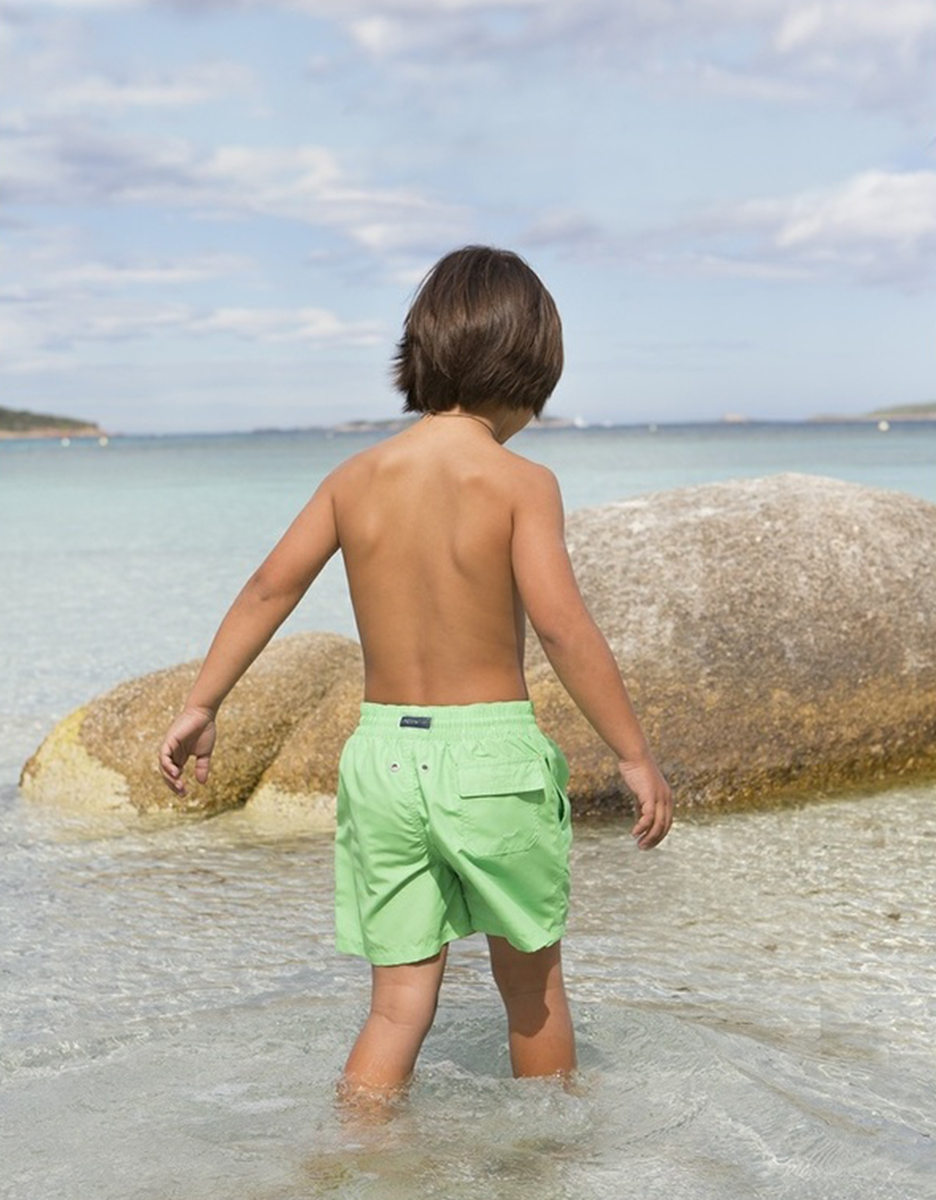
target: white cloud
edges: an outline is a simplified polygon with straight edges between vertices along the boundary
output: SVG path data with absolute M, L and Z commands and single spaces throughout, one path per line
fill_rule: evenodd
M 881 41 L 909 48 L 920 39 L 936 33 L 936 9 L 930 0 L 891 0 L 886 5 L 874 0 L 827 0 L 821 3 L 799 3 L 782 6 L 790 11 L 779 13 L 780 19 L 773 36 L 773 43 L 778 51 L 785 54 L 817 47 L 834 50 L 847 46 Z
M 758 231 L 772 258 L 790 261 L 821 271 L 831 269 L 853 275 L 867 282 L 892 282 L 913 286 L 936 281 L 936 171 L 897 173 L 871 171 L 859 174 L 834 189 L 809 192 L 786 200 L 749 203 L 736 210 L 739 223 Z
M 775 22 L 770 43 L 772 54 L 770 69 L 773 74 L 821 83 L 844 93 L 851 92 L 862 102 L 871 106 L 896 108 L 912 116 L 929 116 L 936 77 L 936 6 L 929 0 L 893 0 L 885 5 L 876 0 L 826 0 L 822 3 L 791 3 Z
M 131 108 L 151 108 L 174 109 L 188 108 L 256 92 L 258 83 L 252 72 L 241 64 L 217 62 L 191 65 L 163 75 L 143 74 L 132 79 L 115 79 L 99 73 L 85 75 L 75 81 L 53 86 L 45 92 L 41 104 L 46 111 L 73 112 L 83 109 L 94 109 L 118 112 Z
M 224 336 L 265 344 L 304 343 L 321 346 L 365 346 L 382 340 L 383 325 L 371 320 L 346 320 L 323 307 L 276 308 L 199 305 L 180 298 L 186 288 L 212 281 L 230 281 L 253 272 L 253 264 L 244 258 L 226 255 L 198 255 L 173 261 L 140 260 L 116 262 L 82 259 L 80 242 L 68 230 L 52 230 L 0 248 L 0 278 L 7 281 L 0 290 L 0 339 L 4 344 L 6 372 L 13 375 L 74 369 L 81 347 L 135 341 L 199 339 Z M 171 291 L 171 301 L 159 296 Z
M 53 294 L 78 288 L 96 292 L 133 289 L 141 287 L 176 287 L 221 280 L 228 286 L 234 277 L 252 275 L 257 265 L 246 256 L 223 253 L 201 253 L 173 259 L 140 256 L 132 260 L 114 258 L 109 261 L 87 256 L 81 237 L 71 228 L 22 229 L 17 236 L 9 236 L 0 247 L 0 302 L 23 297 Z
M 312 145 L 281 147 L 223 146 L 205 149 L 178 138 L 144 138 L 90 130 L 82 124 L 47 123 L 27 130 L 6 127 L 6 147 L 0 163 L 0 184 L 13 203 L 64 206 L 79 204 L 110 205 L 146 204 L 191 211 L 200 216 L 218 218 L 261 215 L 331 228 L 368 249 L 414 250 L 448 244 L 469 229 L 471 219 L 466 209 L 436 201 L 412 187 L 369 187 L 349 176 L 332 150 Z
M 0 311 L 0 335 L 5 347 L 5 370 L 10 376 L 73 370 L 79 364 L 78 351 L 97 343 L 110 345 L 130 341 L 160 341 L 164 347 L 209 337 L 226 337 L 269 345 L 295 343 L 328 348 L 373 346 L 386 338 L 384 326 L 378 321 L 345 320 L 325 309 L 200 308 L 182 303 L 168 304 L 147 300 L 132 301 L 115 297 L 86 299 L 80 304 L 49 296 L 5 303 Z
M 736 92 L 761 101 L 786 102 L 817 96 L 895 107 L 915 116 L 926 110 L 925 97 L 933 95 L 936 78 L 936 7 L 931 0 L 734 0 L 643 0 L 622 5 L 618 0 L 547 0 L 447 3 L 442 0 L 412 0 L 388 4 L 350 0 L 339 8 L 319 0 L 304 0 L 301 9 L 340 21 L 360 51 L 379 61 L 419 62 L 440 75 L 459 63 L 508 59 L 512 69 L 525 73 L 540 51 L 558 52 L 586 72 L 598 64 L 617 73 Z
M 560 56 L 586 76 L 597 66 L 622 76 L 748 96 L 765 103 L 801 102 L 804 97 L 893 108 L 915 118 L 931 114 L 936 80 L 936 4 L 931 0 L 696 0 L 500 0 L 184 0 L 51 0 L 48 6 L 70 15 L 155 6 L 177 15 L 283 9 L 334 24 L 359 53 L 386 69 L 418 70 L 444 86 L 461 67 L 498 66 L 523 76 L 541 65 L 541 53 Z M 230 64 L 190 66 L 173 78 L 122 80 L 93 72 L 51 92 L 73 90 L 80 104 L 102 107 L 125 105 L 166 106 L 202 103 L 243 90 Z
M 124 288 L 142 285 L 177 286 L 220 279 L 250 270 L 249 260 L 231 255 L 198 255 L 178 262 L 150 262 L 127 264 L 93 261 L 61 268 L 48 281 L 53 286 L 76 286 Z
M 766 74 L 753 69 L 739 70 L 708 62 L 692 65 L 681 64 L 676 80 L 668 71 L 661 72 L 660 79 L 664 84 L 670 80 L 684 90 L 693 90 L 734 100 L 759 103 L 803 105 L 816 99 L 816 86 L 814 82 L 798 78 Z
M 137 109 L 179 111 L 238 98 L 255 99 L 260 84 L 253 71 L 240 62 L 208 59 L 156 69 L 144 66 L 138 54 L 132 55 L 130 67 L 124 59 L 106 66 L 97 61 L 102 55 L 90 26 L 78 16 L 46 16 L 41 20 L 25 8 L 14 13 L 0 11 L 0 45 L 4 53 L 4 68 L 0 83 L 3 96 L 2 110 L 6 121 L 17 119 L 26 124 L 48 116 L 93 117 L 117 116 Z
M 147 7 L 150 0 L 45 0 L 48 7 L 71 11 L 99 10 L 110 11 L 128 10 Z
M 936 284 L 936 171 L 891 172 L 876 170 L 857 174 L 833 187 L 805 191 L 791 196 L 751 200 L 697 213 L 674 225 L 625 236 L 598 226 L 585 215 L 571 212 L 546 212 L 519 239 L 522 245 L 546 246 L 580 260 L 630 262 L 657 271 L 724 275 L 779 280 L 833 279 L 916 290 Z
M 936 284 L 936 171 L 908 172 L 871 171 L 860 173 L 832 188 L 811 190 L 793 196 L 744 202 L 686 223 L 658 241 L 651 258 L 710 272 L 755 274 L 767 278 L 840 278 L 867 284 L 884 284 L 911 290 Z
M 362 18 L 351 22 L 349 27 L 352 38 L 363 49 L 377 56 L 382 56 L 396 51 L 401 48 L 400 35 L 404 32 L 402 24 L 384 16 L 375 15 Z
M 808 193 L 786 202 L 769 204 L 763 209 L 756 205 L 749 206 L 753 216 L 766 215 L 768 219 L 780 217 L 775 239 L 778 247 L 800 249 L 816 245 L 884 243 L 919 248 L 921 242 L 936 236 L 936 172 L 925 171 L 901 174 L 872 171 L 860 174 L 833 191 Z
M 384 331 L 381 323 L 372 321 L 343 321 L 327 309 L 305 307 L 297 309 L 272 309 L 222 308 L 190 321 L 188 331 L 197 335 L 220 333 L 271 344 L 294 342 L 317 342 L 335 345 L 372 345 L 383 339 Z

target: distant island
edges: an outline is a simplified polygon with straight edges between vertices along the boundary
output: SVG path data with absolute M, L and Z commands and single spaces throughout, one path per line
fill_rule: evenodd
M 0 407 L 0 438 L 65 437 L 102 437 L 103 431 L 96 423 L 81 419 Z
M 342 433 L 381 432 L 395 433 L 405 428 L 420 418 L 415 415 L 402 415 L 397 417 L 378 419 L 353 419 L 329 427 L 329 432 Z M 562 429 L 580 427 L 580 422 L 559 417 L 543 416 L 526 427 L 531 430 L 538 428 Z
M 811 421 L 829 423 L 856 422 L 928 421 L 936 419 L 936 401 L 924 403 L 908 404 L 878 408 L 868 413 L 856 415 L 824 414 L 813 417 Z
M 79 418 L 0 407 L 0 439 L 55 438 L 97 438 L 103 441 L 109 440 L 104 430 L 95 422 Z M 330 426 L 276 427 L 257 427 L 246 432 L 253 434 L 320 433 L 330 436 L 334 434 L 376 433 L 391 434 L 402 430 L 419 418 L 414 415 L 402 414 L 396 417 L 351 419 Z M 884 427 L 893 422 L 936 421 L 936 401 L 926 403 L 906 404 L 879 408 L 863 414 L 819 414 L 809 418 L 798 418 L 813 423 L 837 424 L 850 423 L 876 423 Z M 571 419 L 557 416 L 543 416 L 526 427 L 530 430 L 600 429 L 632 426 L 606 421 L 587 421 L 580 417 Z M 784 420 L 756 419 L 740 413 L 727 412 L 718 420 L 689 421 L 689 424 L 713 425 L 724 424 L 782 424 Z M 653 422 L 647 427 L 655 433 L 658 426 Z
M 851 413 L 821 414 L 806 418 L 797 418 L 793 423 L 807 422 L 832 424 L 855 423 L 874 423 L 908 421 L 936 421 L 936 401 L 930 403 L 898 405 L 860 414 Z M 397 433 L 419 419 L 414 415 L 401 415 L 396 417 L 351 419 L 329 426 L 293 430 L 273 429 L 254 429 L 254 433 L 301 432 L 321 431 L 328 434 L 363 433 Z M 580 417 L 571 419 L 557 416 L 543 416 L 526 426 L 526 431 L 545 430 L 594 429 L 642 427 L 644 422 L 587 421 Z M 785 424 L 786 418 L 752 418 L 743 413 L 725 412 L 720 419 L 699 419 L 686 421 L 691 425 L 740 425 Z M 659 426 L 651 422 L 648 427 L 655 432 Z M 662 422 L 662 424 L 682 424 L 678 422 Z
M 936 420 L 936 402 L 918 404 L 908 404 L 879 409 L 869 414 L 869 419 L 908 420 Z

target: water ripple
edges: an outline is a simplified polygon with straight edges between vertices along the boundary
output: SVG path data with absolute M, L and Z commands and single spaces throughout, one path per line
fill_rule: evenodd
M 368 998 L 367 968 L 335 954 L 331 940 L 332 843 L 328 836 L 259 836 L 239 818 L 114 830 L 21 807 L 9 794 L 0 812 L 2 1087 L 8 1143 L 5 1185 L 18 1200 L 98 1196 L 105 1200 L 210 1200 L 229 1191 L 252 1200 L 411 1196 L 596 1197 L 684 1200 L 914 1200 L 931 1196 L 936 1167 L 930 1048 L 936 978 L 930 848 L 936 823 L 932 788 L 890 793 L 885 825 L 877 798 L 862 797 L 792 810 L 680 822 L 670 841 L 652 855 L 635 854 L 623 825 L 579 826 L 575 847 L 573 916 L 564 956 L 580 1040 L 581 1084 L 574 1095 L 538 1081 L 510 1081 L 502 1015 L 479 938 L 453 946 L 437 1022 L 408 1104 L 388 1127 L 355 1141 L 332 1107 L 333 1085 Z

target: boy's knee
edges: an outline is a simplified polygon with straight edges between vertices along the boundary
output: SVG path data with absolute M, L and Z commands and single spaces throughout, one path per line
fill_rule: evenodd
M 519 951 L 503 939 L 489 938 L 491 965 L 495 981 L 502 995 L 526 995 L 543 992 L 548 988 L 561 982 L 560 949 L 558 942 L 533 952 Z
M 427 1020 L 431 1022 L 438 1007 L 438 993 L 428 994 L 412 989 L 401 988 L 374 997 L 372 1010 L 399 1024 L 417 1024 Z
M 382 979 L 372 994 L 371 1013 L 402 1029 L 425 1032 L 432 1025 L 438 1005 L 440 979 L 435 979 L 391 977 Z
M 401 1003 L 398 999 L 393 1001 L 375 1001 L 371 1006 L 370 1021 L 379 1021 L 391 1036 L 421 1042 L 432 1026 L 437 1010 L 437 1003 L 421 1000 L 410 1003 Z

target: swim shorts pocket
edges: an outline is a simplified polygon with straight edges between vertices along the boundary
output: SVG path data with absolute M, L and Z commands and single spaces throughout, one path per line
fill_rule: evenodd
M 565 756 L 558 744 L 546 735 L 542 735 L 545 746 L 543 764 L 548 783 L 548 790 L 554 793 L 557 801 L 556 813 L 560 827 L 565 830 L 570 829 L 571 817 L 571 806 L 567 793 L 569 778 L 569 767 Z
M 492 759 L 459 764 L 457 768 L 457 786 L 461 801 L 459 813 L 464 845 L 467 850 L 486 857 L 495 857 L 524 852 L 535 845 L 539 837 L 540 811 L 545 798 L 545 779 L 541 761 L 529 759 L 514 761 Z
M 558 807 L 557 809 L 560 827 L 565 828 L 569 826 L 571 819 L 571 806 L 566 793 L 565 789 L 559 786 L 558 782 L 553 780 L 555 791 L 558 798 Z

